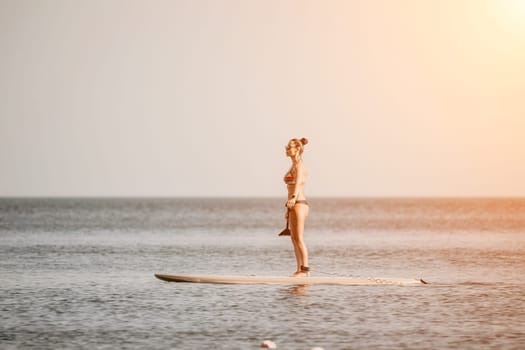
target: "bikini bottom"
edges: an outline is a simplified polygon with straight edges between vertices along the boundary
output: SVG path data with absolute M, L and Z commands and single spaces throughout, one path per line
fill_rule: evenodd
M 294 203 L 297 204 L 302 204 L 309 205 L 307 201 L 305 200 L 298 200 Z M 286 204 L 285 202 L 285 206 L 286 208 Z

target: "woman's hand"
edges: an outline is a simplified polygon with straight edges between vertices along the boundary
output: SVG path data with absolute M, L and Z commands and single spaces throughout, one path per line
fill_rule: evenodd
M 296 199 L 294 198 L 292 198 L 287 201 L 286 206 L 288 209 L 292 209 L 294 206 L 296 202 Z

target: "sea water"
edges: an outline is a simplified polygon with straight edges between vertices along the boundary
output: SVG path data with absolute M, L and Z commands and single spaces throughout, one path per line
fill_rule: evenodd
M 276 343 L 278 349 L 310 349 L 316 346 L 331 349 L 524 349 L 525 338 L 525 199 L 347 199 L 311 198 L 305 234 L 314 276 L 333 276 L 424 278 L 429 285 L 411 286 L 384 285 L 350 286 L 225 285 L 170 283 L 155 279 L 153 273 L 287 276 L 296 269 L 290 238 L 276 236 L 285 227 L 283 199 L 273 198 L 249 199 L 218 198 L 168 199 L 5 199 L 0 199 L 0 349 L 257 349 L 266 338 Z

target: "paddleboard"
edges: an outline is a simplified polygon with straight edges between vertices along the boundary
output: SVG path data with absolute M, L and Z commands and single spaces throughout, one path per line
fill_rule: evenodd
M 182 275 L 154 274 L 157 278 L 165 281 L 172 282 L 202 283 L 221 284 L 271 284 L 294 285 L 417 285 L 426 284 L 426 282 L 420 279 L 392 278 L 376 278 L 354 277 L 294 277 L 250 276 L 231 276 L 209 275 Z

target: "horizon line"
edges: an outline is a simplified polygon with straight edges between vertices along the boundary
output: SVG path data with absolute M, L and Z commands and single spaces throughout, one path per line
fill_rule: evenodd
M 286 196 L 220 196 L 216 195 L 210 196 L 195 195 L 191 196 L 176 196 L 178 195 L 168 196 L 140 195 L 119 195 L 113 196 L 102 195 L 98 196 L 92 195 L 82 195 L 78 196 L 70 195 L 48 196 L 36 195 L 38 196 L 0 196 L 0 199 L 281 199 Z M 308 198 L 321 199 L 525 199 L 525 196 L 483 195 L 461 195 L 457 196 L 445 195 L 412 195 L 408 196 L 390 195 L 358 195 L 336 196 L 327 195 L 325 196 L 308 196 Z

